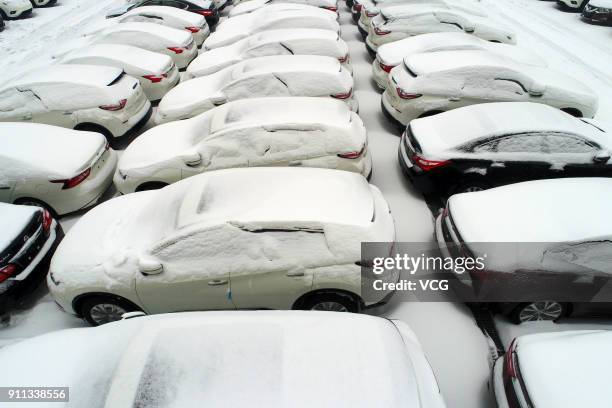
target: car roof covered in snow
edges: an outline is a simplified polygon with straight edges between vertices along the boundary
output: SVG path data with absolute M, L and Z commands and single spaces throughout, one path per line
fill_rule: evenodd
M 465 68 L 489 67 L 494 68 L 520 70 L 527 67 L 515 62 L 508 58 L 492 52 L 484 50 L 451 50 L 432 53 L 422 53 L 409 56 L 404 59 L 405 64 L 417 75 L 425 75 L 440 72 L 450 71 Z
M 36 207 L 21 205 L 14 205 L 0 202 L 0 230 L 3 232 L 0 235 L 0 253 L 11 244 L 16 237 L 17 239 L 31 219 L 32 214 L 40 210 Z
M 175 42 L 179 44 L 184 44 L 193 39 L 191 34 L 187 31 L 174 28 L 158 24 L 145 22 L 129 22 L 125 23 L 117 24 L 102 31 L 99 35 L 101 36 L 113 33 L 122 32 L 137 32 L 150 35 L 153 35 L 159 38 L 163 38 L 169 42 Z
M 330 406 L 373 407 L 442 407 L 440 395 L 432 395 L 433 376 L 423 364 L 423 351 L 413 335 L 401 335 L 397 325 L 406 326 L 386 319 L 361 314 L 288 311 L 233 311 L 177 313 L 135 318 L 93 328 L 62 330 L 23 341 L 0 350 L 1 361 L 0 374 L 11 379 L 11 384 L 25 386 L 33 382 L 45 384 L 59 383 L 71 389 L 70 399 L 76 406 L 86 406 L 95 400 L 114 408 L 145 406 L 176 408 L 188 406 L 231 407 L 252 405 L 254 401 L 271 408 L 303 405 L 317 407 Z M 54 351 L 44 358 L 40 358 L 40 349 Z M 97 367 L 86 375 L 85 367 Z M 367 372 L 385 374 L 372 377 Z
M 282 29 L 268 30 L 260 32 L 248 37 L 249 44 L 253 45 L 261 43 L 265 43 L 277 41 L 307 38 L 320 39 L 339 40 L 339 34 L 330 30 L 310 28 L 292 28 L 290 29 Z
M 118 44 L 92 44 L 76 50 L 63 57 L 61 62 L 65 62 L 87 58 L 101 58 L 127 64 L 131 66 L 136 67 L 156 73 L 161 73 L 168 68 L 172 63 L 172 59 L 167 55 L 128 45 Z
M 124 18 L 128 16 L 141 15 L 161 16 L 162 17 L 167 16 L 182 20 L 195 25 L 201 25 L 205 20 L 204 16 L 185 10 L 174 7 L 164 6 L 143 6 L 132 9 L 125 14 L 120 18 Z M 204 5 L 203 8 L 209 7 L 208 5 Z
M 612 198 L 612 178 L 564 178 L 558 179 L 530 181 L 509 185 L 488 190 L 454 195 L 447 201 L 453 221 L 464 242 L 472 243 L 485 242 L 569 242 L 612 237 L 612 219 L 609 215 Z
M 534 406 L 541 408 L 576 407 L 612 407 L 612 395 L 609 391 L 609 372 L 612 356 L 610 345 L 612 341 L 612 330 L 584 330 L 563 332 L 534 334 L 517 337 L 516 347 L 520 373 Z
M 6 84 L 4 88 L 47 84 L 66 83 L 70 83 L 91 86 L 105 87 L 117 78 L 122 73 L 121 69 L 112 67 L 102 66 L 71 64 L 66 65 L 62 64 L 55 64 L 29 71 Z
M 341 65 L 337 59 L 325 56 L 307 55 L 280 55 L 278 56 L 268 56 L 249 59 L 244 61 L 238 66 L 233 71 L 232 79 L 234 80 L 247 77 L 253 75 L 270 72 L 300 72 L 311 71 L 338 74 L 341 69 Z
M 483 17 L 487 15 L 482 8 L 477 7 L 475 2 L 473 7 L 466 3 L 456 4 L 432 3 L 430 4 L 398 4 L 382 8 L 381 12 L 384 17 L 388 19 L 413 17 L 430 14 L 436 15 L 438 13 L 449 13 L 469 19 L 479 16 Z
M 497 103 L 476 104 L 448 111 L 440 114 L 411 121 L 410 128 L 413 134 L 418 140 L 423 152 L 430 153 L 456 149 L 477 140 L 522 133 L 565 133 L 578 135 L 586 138 L 605 148 L 612 149 L 612 134 L 607 131 L 595 121 L 586 121 L 572 116 L 556 108 L 543 104 L 527 102 L 501 102 Z
M 326 224 L 338 224 L 364 226 L 371 224 L 374 213 L 374 201 L 369 185 L 363 176 L 352 172 L 315 168 L 270 168 L 261 167 L 228 169 L 198 175 L 190 178 L 191 184 L 185 193 L 178 217 L 179 229 L 193 224 L 215 225 L 231 222 L 242 226 L 257 225 L 275 226 L 290 228 L 318 228 Z

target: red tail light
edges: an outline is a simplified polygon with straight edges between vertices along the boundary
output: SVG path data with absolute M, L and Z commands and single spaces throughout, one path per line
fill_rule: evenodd
M 53 221 L 51 215 L 48 210 L 44 209 L 43 212 L 43 220 L 42 224 L 43 228 L 45 231 L 49 231 Z
M 198 10 L 200 11 L 195 11 L 195 13 L 205 16 L 212 16 L 214 12 L 212 11 L 214 10 Z
M 357 12 L 361 12 L 363 6 L 360 4 L 353 4 L 353 11 Z
M 516 339 L 514 339 L 511 343 L 504 357 L 504 373 L 507 377 L 512 378 L 517 378 L 516 368 L 515 368 L 513 356 Z
M 396 90 L 399 97 L 406 100 L 414 99 L 418 98 L 422 96 L 422 94 L 418 94 L 410 93 L 403 91 L 401 88 L 397 87 Z
M 349 99 L 352 95 L 353 89 L 352 91 L 352 87 L 347 93 L 343 93 L 332 95 L 333 98 L 345 100 L 345 99 Z
M 111 111 L 117 111 L 121 110 L 125 107 L 127 103 L 127 99 L 121 99 L 118 104 L 114 105 L 104 105 L 98 107 L 101 109 Z
M 158 83 L 160 82 L 165 78 L 168 76 L 165 74 L 161 74 L 163 75 L 145 75 L 142 77 L 149 80 L 153 83 Z
M 368 11 L 366 10 L 365 12 L 366 16 L 371 18 L 376 16 L 380 13 L 377 11 Z
M 347 62 L 349 58 L 349 54 L 347 54 L 343 57 L 339 57 L 338 60 L 341 63 L 345 63 Z
M 4 282 L 5 281 L 16 274 L 17 270 L 17 266 L 13 264 L 8 264 L 5 266 L 0 268 L 0 283 Z
M 337 7 L 329 6 L 325 7 L 322 8 L 335 12 L 337 12 L 338 8 L 337 10 Z
M 184 28 L 192 33 L 198 33 L 200 30 L 200 28 L 198 27 L 186 27 Z
M 336 155 L 339 157 L 349 159 L 356 159 L 362 156 L 365 150 L 366 146 L 364 145 L 360 151 L 350 152 Z
M 428 160 L 419 156 L 415 154 L 412 156 L 412 160 L 414 163 L 416 165 L 424 171 L 427 171 L 450 164 L 450 161 L 444 161 Z
M 381 69 L 388 73 L 395 67 L 393 66 L 384 64 L 381 62 L 379 62 L 379 65 Z
M 180 54 L 184 52 L 184 49 L 181 47 L 167 47 L 168 50 L 172 51 L 177 54 Z
M 49 182 L 56 183 L 63 183 L 63 185 L 62 189 L 69 189 L 75 187 L 81 183 L 89 176 L 91 172 L 91 168 L 88 168 L 78 175 L 70 179 L 56 180 L 52 180 Z
M 391 31 L 382 30 L 382 29 L 378 27 L 374 27 L 374 32 L 378 35 L 386 35 L 391 33 Z

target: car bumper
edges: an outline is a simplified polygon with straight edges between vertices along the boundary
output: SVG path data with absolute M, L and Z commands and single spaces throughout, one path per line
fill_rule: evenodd
M 33 10 L 32 4 L 28 1 L 24 1 L 23 3 L 19 4 L 9 7 L 10 6 L 5 6 L 4 10 L 8 18 L 14 18 L 23 17 L 27 16 L 31 14 Z
M 491 380 L 491 386 L 497 406 L 497 408 L 509 408 L 504 388 L 502 372 L 503 372 L 503 362 L 504 358 L 500 357 L 495 363 L 492 373 Z
M 207 39 L 210 34 L 210 30 L 208 24 L 207 24 L 198 32 L 193 34 L 194 40 L 196 44 L 197 47 L 200 48 L 205 40 Z
M 377 51 L 378 46 L 371 41 L 371 37 L 369 34 L 366 38 L 365 42 L 365 46 L 369 54 L 374 58 L 375 58 Z
M 144 125 L 149 119 L 152 113 L 152 105 L 147 99 L 143 105 L 136 114 L 134 114 L 114 130 L 110 129 L 115 137 L 120 137 L 124 136 L 137 129 Z
M 383 70 L 380 66 L 378 60 L 374 60 L 372 67 L 372 73 L 373 79 L 376 84 L 378 88 L 384 91 L 386 88 L 389 73 Z
M 583 19 L 593 23 L 608 25 L 612 25 L 612 13 L 608 12 L 604 12 L 600 13 L 594 11 L 590 11 L 584 10 L 581 15 Z
M 178 69 L 174 68 L 173 72 L 169 78 L 161 82 L 153 84 L 149 80 L 142 78 L 141 83 L 142 87 L 149 101 L 157 101 L 163 98 L 164 95 L 177 85 L 180 81 L 180 74 Z
M 198 48 L 196 45 L 195 40 L 191 47 L 187 50 L 180 54 L 176 54 L 172 55 L 173 60 L 180 71 L 184 71 L 191 62 L 197 57 L 198 53 Z
M 384 115 L 393 125 L 403 130 L 407 126 L 403 122 L 401 117 L 401 113 L 396 110 L 391 104 L 388 100 L 388 96 L 385 90 L 381 98 L 381 108 Z
M 429 178 L 426 173 L 418 173 L 414 171 L 414 165 L 408 156 L 403 142 L 400 142 L 400 145 L 398 149 L 398 160 L 403 173 L 420 192 L 427 194 L 435 192 L 436 190 L 434 183 Z
M 27 269 L 18 276 L 19 279 L 14 279 L 8 280 L 0 284 L 0 315 L 9 310 L 14 302 L 22 296 L 29 293 L 39 285 L 43 281 L 48 270 L 50 261 L 57 247 L 61 241 L 64 235 L 62 228 L 55 219 L 52 224 L 51 232 L 45 243 L 37 255 L 31 262 Z

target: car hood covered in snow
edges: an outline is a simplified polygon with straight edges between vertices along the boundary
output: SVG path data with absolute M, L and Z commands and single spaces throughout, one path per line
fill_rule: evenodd
M 27 386 L 33 381 L 42 384 L 60 384 L 71 388 L 71 405 L 88 406 L 93 401 L 100 401 L 100 406 L 123 408 L 138 406 L 178 407 L 195 406 L 245 406 L 257 401 L 271 408 L 293 406 L 322 406 L 444 408 L 444 403 L 432 386 L 435 381 L 414 333 L 402 323 L 365 315 L 312 312 L 253 311 L 249 312 L 195 312 L 142 317 L 93 328 L 65 330 L 26 340 L 0 350 L 1 365 L 0 374 L 10 377 L 14 386 Z M 54 350 L 44 358 L 40 358 L 40 350 Z M 368 371 L 386 374 L 374 377 L 363 374 Z

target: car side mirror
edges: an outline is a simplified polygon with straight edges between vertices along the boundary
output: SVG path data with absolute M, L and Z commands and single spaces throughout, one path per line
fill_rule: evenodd
M 475 31 L 475 27 L 470 25 L 466 25 L 468 26 L 464 26 L 464 32 L 469 33 L 474 33 Z
M 605 150 L 598 150 L 593 157 L 593 162 L 599 164 L 603 164 L 607 163 L 610 159 L 611 158 L 611 154 L 609 151 Z
M 138 268 L 140 273 L 145 276 L 157 275 L 163 273 L 163 265 L 159 261 L 152 259 L 140 259 L 138 263 Z
M 222 94 L 221 94 L 211 97 L 211 99 L 210 99 L 213 105 L 217 106 L 222 105 L 228 102 L 227 98 L 228 97 Z
M 198 166 L 203 163 L 202 162 L 202 158 L 201 154 L 197 152 L 192 152 L 194 153 L 188 153 L 181 156 L 181 158 L 185 164 L 186 165 L 190 167 L 194 167 Z

